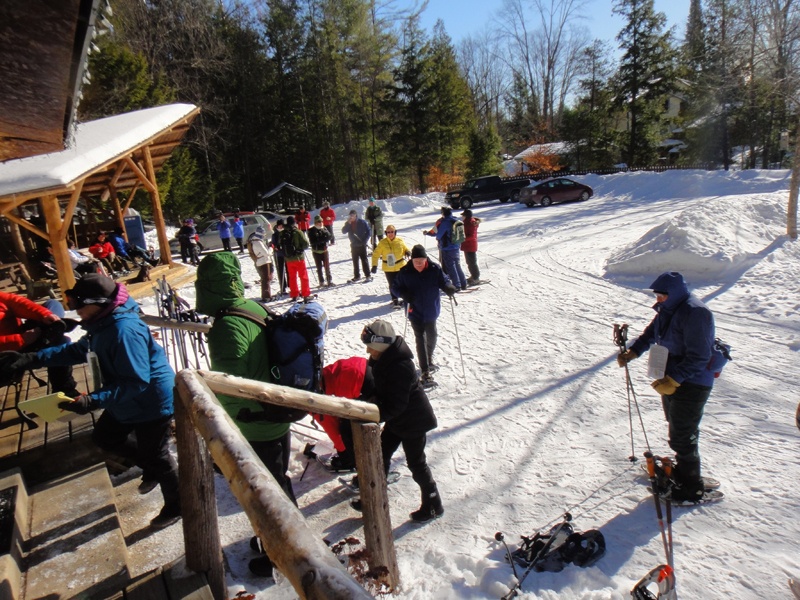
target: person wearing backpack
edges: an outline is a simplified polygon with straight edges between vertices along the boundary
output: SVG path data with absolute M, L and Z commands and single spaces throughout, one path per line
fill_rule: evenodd
M 286 272 L 285 259 L 285 255 L 280 242 L 282 234 L 285 228 L 285 223 L 283 219 L 277 219 L 275 226 L 275 230 L 272 236 L 270 243 L 275 261 L 275 268 L 277 275 L 279 286 L 278 296 L 282 296 L 287 293 L 288 277 Z
M 480 272 L 477 259 L 478 237 L 478 229 L 481 219 L 474 217 L 471 209 L 465 209 L 461 215 L 464 217 L 463 224 L 465 239 L 461 244 L 461 250 L 464 254 L 470 276 L 467 280 L 467 284 L 470 286 L 478 285 L 480 281 Z
M 422 385 L 426 387 L 435 385 L 432 375 L 438 368 L 433 362 L 433 355 L 438 337 L 436 322 L 441 310 L 440 290 L 451 297 L 456 293 L 457 289 L 439 266 L 428 260 L 425 248 L 421 245 L 415 245 L 411 252 L 411 261 L 398 271 L 392 289 L 394 294 L 402 298 L 408 305 L 408 318 L 415 335 L 417 359 L 420 367 Z
M 460 251 L 461 241 L 454 240 L 454 225 L 458 220 L 453 216 L 451 207 L 446 206 L 441 209 L 442 217 L 433 228 L 422 233 L 431 236 L 436 237 L 443 269 L 448 275 L 458 290 L 467 290 L 467 281 L 460 263 Z
M 320 215 L 314 216 L 314 226 L 310 228 L 307 234 L 315 263 L 319 283 L 321 287 L 326 285 L 329 287 L 333 285 L 330 267 L 328 245 L 330 238 L 330 233 L 323 225 L 323 219 Z
M 261 294 L 261 301 L 266 302 L 272 300 L 271 287 L 273 260 L 273 253 L 271 248 L 265 237 L 271 232 L 271 227 L 267 221 L 267 227 L 270 231 L 268 233 L 263 226 L 259 225 L 253 233 L 248 237 L 247 246 L 249 254 L 255 265 L 256 269 L 260 276 Z
M 285 257 L 285 261 L 291 298 L 296 301 L 302 293 L 303 300 L 308 301 L 311 295 L 309 281 L 304 252 L 310 246 L 306 236 L 296 225 L 294 217 L 288 216 L 286 226 L 281 234 L 280 241 Z M 298 288 L 297 281 L 298 277 L 300 281 L 300 287 Z
M 709 369 L 715 341 L 714 315 L 703 302 L 690 293 L 682 275 L 677 272 L 664 272 L 649 287 L 657 297 L 653 308 L 656 312 L 656 316 L 629 348 L 618 356 L 617 361 L 621 368 L 650 349 L 651 368 L 656 368 L 654 355 L 667 354 L 662 376 L 650 384 L 661 396 L 663 409 L 668 425 L 668 442 L 676 457 L 673 473 L 675 484 L 670 495 L 676 501 L 690 501 L 702 498 L 704 491 L 699 450 L 699 426 L 705 406 L 713 387 L 715 372 Z
M 402 336 L 397 336 L 390 322 L 377 320 L 363 328 L 361 338 L 370 357 L 368 364 L 371 368 L 374 381 L 374 397 L 370 400 L 378 406 L 380 413 L 380 421 L 384 423 L 381 434 L 381 448 L 384 470 L 388 474 L 392 456 L 402 444 L 408 467 L 421 492 L 421 504 L 419 509 L 409 514 L 414 522 L 426 522 L 439 517 L 444 513 L 441 497 L 426 459 L 427 432 L 436 428 L 438 424 L 433 409 L 416 373 L 412 353 Z
M 394 225 L 388 225 L 385 231 L 386 237 L 381 240 L 373 252 L 372 259 L 372 274 L 376 274 L 378 262 L 382 260 L 382 269 L 386 277 L 389 288 L 393 307 L 401 307 L 401 301 L 392 291 L 392 286 L 395 278 L 400 269 L 405 266 L 407 257 L 410 257 L 411 253 L 403 240 L 397 236 L 397 231 Z
M 235 315 L 226 315 L 216 319 L 207 335 L 210 365 L 213 370 L 258 381 L 272 382 L 270 358 L 267 354 L 267 332 L 263 327 L 249 319 Z M 291 448 L 290 423 L 269 421 L 263 404 L 256 401 L 218 394 L 220 403 L 287 496 L 297 506 L 296 500 L 288 473 Z M 224 251 L 206 256 L 198 266 L 196 284 L 196 310 L 204 315 L 214 316 L 230 309 L 242 309 L 266 319 L 268 313 L 257 302 L 245 299 L 240 263 L 235 255 Z M 272 575 L 272 563 L 265 553 L 249 562 L 249 568 L 254 574 L 267 577 Z
M 356 210 L 351 210 L 347 220 L 342 228 L 342 233 L 348 235 L 351 247 L 351 255 L 354 272 L 354 276 L 351 282 L 360 281 L 359 268 L 360 263 L 366 281 L 371 280 L 371 276 L 367 256 L 367 245 L 370 234 L 370 228 L 367 222 L 363 219 L 359 218 Z
M 379 206 L 376 205 L 374 197 L 370 197 L 368 206 L 365 212 L 365 217 L 369 223 L 371 228 L 371 244 L 374 251 L 376 244 L 376 236 L 378 241 L 383 240 L 383 219 L 382 212 Z

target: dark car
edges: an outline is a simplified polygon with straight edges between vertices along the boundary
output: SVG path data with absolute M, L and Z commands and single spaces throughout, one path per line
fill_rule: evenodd
M 529 184 L 530 179 L 521 177 L 502 178 L 498 176 L 486 176 L 468 180 L 462 187 L 446 192 L 445 202 L 455 209 L 469 209 L 474 203 L 499 199 L 501 202 L 516 201 L 520 190 Z
M 555 178 L 540 182 L 533 182 L 528 186 L 520 190 L 519 203 L 531 207 L 535 205 L 548 206 L 555 202 L 573 201 L 577 200 L 586 201 L 593 195 L 593 188 L 566 178 Z

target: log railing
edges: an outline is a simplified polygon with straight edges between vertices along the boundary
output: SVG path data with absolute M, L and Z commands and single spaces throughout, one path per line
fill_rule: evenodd
M 318 394 L 208 371 L 182 370 L 176 378 L 176 417 L 183 523 L 187 565 L 192 570 L 206 573 L 215 597 L 220 600 L 225 596 L 222 554 L 217 523 L 212 461 L 219 467 L 276 567 L 287 577 L 302 599 L 354 599 L 371 597 L 350 575 L 307 523 L 302 514 L 285 495 L 217 400 L 215 394 L 219 393 L 341 417 L 353 420 L 354 447 L 364 510 L 363 514 L 368 563 L 372 571 L 384 574 L 381 581 L 396 591 L 400 582 L 388 506 L 388 499 L 380 447 L 379 411 L 373 404 Z

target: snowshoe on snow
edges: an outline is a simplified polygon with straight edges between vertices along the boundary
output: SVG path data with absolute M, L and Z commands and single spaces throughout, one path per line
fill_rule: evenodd
M 631 591 L 631 597 L 635 600 L 677 600 L 677 595 L 675 587 L 675 577 L 673 569 L 668 565 L 663 564 L 653 569 L 645 576 L 641 579 Z
M 348 461 L 344 460 L 338 455 L 317 455 L 316 457 L 318 462 L 329 471 L 336 473 L 345 472 L 354 472 L 356 468 L 354 461 Z
M 715 490 L 720 488 L 721 484 L 718 480 L 714 478 L 709 476 L 703 475 L 702 477 L 704 485 L 704 490 Z M 647 464 L 641 464 L 641 468 L 645 476 L 649 477 L 647 469 Z
M 669 498 L 673 507 L 684 507 L 719 502 L 724 498 L 724 494 L 718 490 L 704 490 L 702 494 L 695 497 L 685 498 L 676 497 L 673 490 L 673 493 Z M 662 496 L 665 500 L 668 496 Z
M 343 477 L 339 477 L 339 482 L 351 492 L 355 494 L 359 494 L 359 489 L 358 476 L 356 475 L 351 478 Z M 400 479 L 400 473 L 396 471 L 391 471 L 386 475 L 387 485 L 395 483 Z
M 430 371 L 426 371 L 421 374 L 420 379 L 420 383 L 425 390 L 429 390 L 434 388 L 438 385 L 433 378 Z

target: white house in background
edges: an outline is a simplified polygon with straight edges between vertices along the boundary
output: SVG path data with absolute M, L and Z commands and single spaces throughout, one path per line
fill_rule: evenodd
M 523 175 L 529 171 L 528 160 L 536 156 L 545 155 L 562 156 L 568 153 L 569 149 L 567 142 L 551 142 L 553 143 L 537 144 L 533 145 L 527 148 L 509 160 L 504 161 L 504 168 L 505 172 L 508 176 Z

